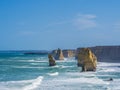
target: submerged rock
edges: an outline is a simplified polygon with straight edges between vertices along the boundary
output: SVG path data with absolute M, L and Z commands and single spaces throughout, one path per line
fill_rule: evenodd
M 50 54 L 48 55 L 49 61 L 49 66 L 55 66 L 56 64 L 56 63 L 52 55 Z
M 81 67 L 82 67 L 82 71 L 95 71 L 96 70 L 97 60 L 96 56 L 95 56 L 89 48 L 81 48 L 79 52 L 78 53 L 78 57 L 77 55 L 78 59 L 78 64 L 77 65 Z

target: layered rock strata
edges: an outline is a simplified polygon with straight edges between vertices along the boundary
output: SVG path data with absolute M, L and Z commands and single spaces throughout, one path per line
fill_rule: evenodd
M 97 60 L 96 56 L 95 56 L 89 48 L 81 48 L 77 55 L 78 55 L 78 61 L 77 65 L 81 67 L 82 67 L 82 71 L 95 71 L 96 70 Z
M 64 60 L 64 56 L 62 50 L 58 48 L 58 50 L 53 50 L 51 54 L 54 56 L 55 60 Z

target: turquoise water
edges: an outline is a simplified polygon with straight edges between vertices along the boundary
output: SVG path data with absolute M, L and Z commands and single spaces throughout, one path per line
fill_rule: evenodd
M 11 52 L 5 51 L 7 52 L 0 52 L 0 90 L 63 90 L 61 89 L 68 90 L 120 90 L 120 63 L 113 63 L 99 62 L 97 66 L 97 71 L 95 72 L 81 72 L 80 73 L 81 69 L 80 67 L 77 67 L 77 61 L 72 58 L 67 58 L 63 61 L 57 61 L 57 65 L 53 67 L 49 67 L 48 64 L 48 60 L 47 55 L 25 55 L 21 52 Z M 113 78 L 113 81 L 108 81 L 109 78 Z

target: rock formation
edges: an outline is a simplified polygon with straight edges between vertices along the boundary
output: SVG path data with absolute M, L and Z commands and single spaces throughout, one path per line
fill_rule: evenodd
M 64 60 L 64 58 L 62 50 L 58 48 L 55 58 L 57 60 Z
M 96 56 L 92 53 L 90 49 L 86 48 L 81 48 L 79 52 L 78 53 L 78 66 L 82 67 L 82 71 L 95 71 L 96 70 L 97 60 Z
M 64 57 L 68 58 L 73 57 L 75 57 L 75 50 L 63 50 L 63 53 Z
M 115 62 L 113 63 L 118 62 L 120 62 L 120 46 L 97 46 L 95 47 L 89 47 L 91 50 L 96 56 L 98 61 L 101 62 Z M 77 48 L 75 58 L 78 59 L 78 52 L 79 52 L 81 48 Z
M 58 48 L 58 50 L 53 50 L 51 54 L 54 56 L 55 60 L 64 60 L 64 58 L 62 50 Z
M 94 53 L 97 57 L 98 61 L 103 62 L 120 62 L 120 46 L 95 46 L 97 47 L 93 47 L 89 48 L 93 51 L 91 52 L 95 52 Z
M 52 55 L 50 54 L 48 55 L 49 61 L 49 66 L 55 66 L 56 64 L 56 63 Z

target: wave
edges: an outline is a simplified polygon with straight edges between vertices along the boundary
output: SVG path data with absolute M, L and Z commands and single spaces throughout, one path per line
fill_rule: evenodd
M 116 70 L 114 69 L 105 69 L 98 71 L 99 72 L 116 72 Z
M 34 68 L 39 69 L 44 69 L 49 67 L 45 67 L 35 66 L 37 67 L 31 66 L 11 66 L 14 68 L 24 68 L 22 69 L 27 68 L 32 68 L 36 69 Z
M 42 63 L 47 62 L 49 61 L 45 60 L 36 60 L 32 59 L 30 60 L 17 60 L 17 62 L 44 62 Z
M 78 72 L 74 72 L 74 74 L 70 72 L 65 74 L 68 76 L 74 76 L 87 77 L 96 77 L 96 72 L 82 72 L 84 73 L 80 72 L 82 73 Z
M 114 66 L 120 66 L 120 63 L 112 63 L 102 62 L 98 62 L 98 65 L 96 66 L 101 67 Z
M 63 68 L 67 68 L 76 67 L 74 66 L 65 66 L 63 65 L 59 67 Z
M 48 75 L 52 76 L 56 76 L 60 74 L 57 72 L 53 72 L 55 73 L 48 73 Z
M 46 81 L 46 83 L 45 81 L 43 85 L 42 83 L 42 87 L 41 86 L 39 90 L 44 90 L 43 88 L 45 88 L 45 90 L 61 90 L 61 89 L 70 90 L 89 90 L 89 89 L 88 85 L 89 86 L 92 86 L 92 88 L 90 88 L 90 90 L 96 90 L 93 86 L 103 86 L 104 84 L 105 87 L 109 85 L 110 83 L 106 81 L 101 80 L 103 79 L 95 78 L 90 78 L 82 77 L 76 78 L 72 78 L 68 76 L 67 77 L 55 78 L 51 80 L 51 79 Z M 100 90 L 98 88 L 97 90 Z M 102 90 L 103 90 L 105 89 L 100 89 Z M 87 88 L 84 88 L 85 87 Z
M 116 67 L 98 67 L 97 70 L 97 72 L 120 72 L 120 68 Z
M 32 90 L 38 87 L 38 85 L 39 87 L 42 81 L 43 77 L 39 76 L 39 77 L 31 82 L 33 83 L 29 85 L 24 87 L 23 90 Z
M 108 85 L 110 83 L 105 81 L 104 81 L 101 79 L 94 77 L 96 78 L 87 78 L 83 77 L 81 78 L 77 78 L 73 79 L 73 78 L 65 80 L 63 80 L 64 82 L 75 83 L 82 83 L 95 84 L 101 84 L 99 85 L 104 84 Z
M 37 88 L 41 85 L 43 78 L 44 77 L 40 76 L 35 79 L 28 80 L 14 81 L 0 82 L 0 86 L 1 90 L 32 90 Z

